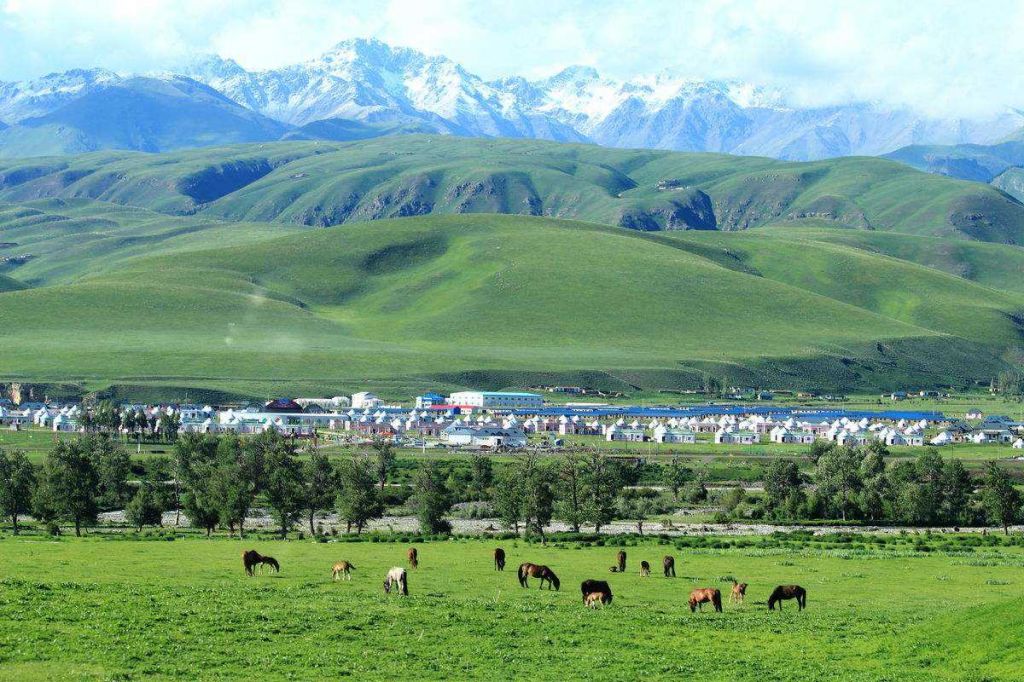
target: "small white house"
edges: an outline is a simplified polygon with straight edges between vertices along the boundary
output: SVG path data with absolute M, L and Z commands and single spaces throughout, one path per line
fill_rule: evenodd
M 491 426 L 470 426 L 458 424 L 453 424 L 442 430 L 442 438 L 448 443 L 456 446 L 521 448 L 527 446 L 527 435 L 520 429 L 506 428 Z
M 760 437 L 756 432 L 748 431 L 727 431 L 723 429 L 715 432 L 715 444 L 738 444 L 747 445 L 759 443 Z
M 1011 446 L 1012 448 L 1017 449 L 1024 449 L 1024 439 L 1020 438 L 1019 437 Z
M 351 407 L 354 409 L 373 409 L 383 405 L 383 401 L 375 394 L 371 392 L 359 392 L 352 395 L 351 400 Z
M 664 425 L 658 425 L 653 432 L 653 436 L 656 443 L 673 443 L 692 444 L 696 442 L 695 434 L 692 430 L 683 428 L 671 428 Z
M 638 442 L 644 442 L 645 438 L 645 432 L 640 428 L 622 427 L 612 425 L 605 431 L 606 441 L 610 442 L 615 441 Z

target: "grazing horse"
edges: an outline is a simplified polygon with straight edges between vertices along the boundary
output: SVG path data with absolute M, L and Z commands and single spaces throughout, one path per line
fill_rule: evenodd
M 613 597 L 612 592 L 608 583 L 604 581 L 588 579 L 581 583 L 581 591 L 584 603 L 589 605 L 593 595 L 600 595 L 599 598 L 602 604 L 611 604 Z
M 663 559 L 663 565 L 664 577 L 676 577 L 675 568 L 675 558 L 671 555 L 666 555 Z
M 620 550 L 616 555 L 617 563 L 617 572 L 622 573 L 626 572 L 626 563 L 627 555 L 624 550 Z
M 589 608 L 596 609 L 600 605 L 607 603 L 610 603 L 611 599 L 609 595 L 606 603 L 606 595 L 601 592 L 594 592 L 584 596 L 584 604 Z
M 494 549 L 494 560 L 495 570 L 499 571 L 503 571 L 505 567 L 506 559 L 505 552 L 501 547 Z
M 745 592 L 747 587 L 747 583 L 739 583 L 735 580 L 733 580 L 733 586 L 731 590 L 730 600 L 734 603 L 743 603 L 745 596 Z
M 248 550 L 242 552 L 243 563 L 247 576 L 255 576 L 254 568 L 258 565 L 265 565 L 269 566 L 276 572 L 280 572 L 280 566 L 278 561 L 272 557 L 261 555 L 254 550 Z
M 548 566 L 532 564 L 527 562 L 520 565 L 518 571 L 518 577 L 521 587 L 525 588 L 528 587 L 528 577 L 534 577 L 540 579 L 539 588 L 543 588 L 544 581 L 547 581 L 550 589 L 560 590 L 560 582 L 558 578 L 552 570 Z
M 393 567 L 387 574 L 384 583 L 384 589 L 385 593 L 390 594 L 392 587 L 397 584 L 399 595 L 408 596 L 408 590 L 407 573 L 405 569 L 400 567 Z
M 416 548 L 413 547 L 408 549 L 407 555 L 410 566 L 414 569 L 418 569 L 418 553 Z
M 720 612 L 723 610 L 720 590 L 716 588 L 697 588 L 690 593 L 689 604 L 692 613 L 699 608 L 702 610 L 702 603 L 713 603 L 716 612 Z
M 780 612 L 782 610 L 781 601 L 791 599 L 796 599 L 798 606 L 798 610 L 802 611 L 806 606 L 806 590 L 798 585 L 780 585 L 774 589 L 768 601 L 768 606 L 769 610 L 774 610 L 775 605 L 778 604 Z
M 356 570 L 356 567 L 348 561 L 342 561 L 335 564 L 332 568 L 333 578 L 335 581 L 339 580 L 339 576 L 343 576 L 344 580 L 351 580 L 351 571 Z
M 650 564 L 646 560 L 642 560 L 640 566 L 640 577 L 650 577 Z

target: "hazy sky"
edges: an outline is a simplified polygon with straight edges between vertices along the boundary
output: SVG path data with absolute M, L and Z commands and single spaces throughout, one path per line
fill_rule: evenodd
M 931 113 L 976 114 L 1024 104 L 1024 2 L 1017 0 L 698 0 L 613 2 L 604 0 L 440 0 L 379 0 L 372 2 L 301 0 L 0 0 L 0 80 L 18 80 L 76 67 L 101 66 L 123 72 L 167 69 L 197 53 L 215 52 L 251 68 L 267 68 L 302 61 L 349 37 L 371 37 L 449 57 L 485 78 L 514 74 L 542 77 L 570 64 L 590 64 L 607 76 L 622 78 L 670 69 L 692 78 L 732 78 L 781 87 L 804 104 L 863 99 L 910 105 Z

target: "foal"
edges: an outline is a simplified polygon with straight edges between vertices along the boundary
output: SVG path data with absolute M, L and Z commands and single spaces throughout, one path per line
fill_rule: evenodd
M 351 580 L 351 571 L 355 571 L 356 567 L 348 561 L 342 561 L 335 564 L 332 569 L 333 574 L 333 578 L 335 581 L 339 580 L 339 576 L 343 576 L 344 580 Z
M 646 560 L 642 560 L 640 566 L 640 577 L 650 577 L 650 564 Z
M 733 585 L 730 597 L 731 602 L 736 603 L 743 603 L 745 596 L 745 592 L 747 587 L 747 583 L 739 583 L 733 579 Z

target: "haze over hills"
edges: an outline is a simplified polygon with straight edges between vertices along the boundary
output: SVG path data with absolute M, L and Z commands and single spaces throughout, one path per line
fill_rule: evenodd
M 0 376 L 37 381 L 77 381 L 86 386 L 204 387 L 250 396 L 309 388 L 391 388 L 403 393 L 432 386 L 509 387 L 545 383 L 585 384 L 620 390 L 693 388 L 706 371 L 746 385 L 843 390 L 972 384 L 1023 362 L 1024 339 L 1024 206 L 989 186 L 927 174 L 890 160 L 863 158 L 797 163 L 709 154 L 626 150 L 528 140 L 492 140 L 420 135 L 337 143 L 303 141 L 152 154 L 113 152 L 0 162 L 0 344 Z
M 550 78 L 530 80 L 514 76 L 487 82 L 447 58 L 389 46 L 377 40 L 348 40 L 309 62 L 266 71 L 250 72 L 232 61 L 209 55 L 179 69 L 181 74 L 150 75 L 182 90 L 183 76 L 206 84 L 243 108 L 277 122 L 278 127 L 210 102 L 209 93 L 192 87 L 191 93 L 198 101 L 190 106 L 198 127 L 178 137 L 140 135 L 140 121 L 167 120 L 172 102 L 151 96 L 151 88 L 135 88 L 132 78 L 97 69 L 80 69 L 21 83 L 0 83 L 0 121 L 18 128 L 61 111 L 53 127 L 35 125 L 31 135 L 7 136 L 0 143 L 0 156 L 25 156 L 92 149 L 134 149 L 162 151 L 191 146 L 214 146 L 242 140 L 271 141 L 286 135 L 303 139 L 351 139 L 406 132 L 433 132 L 464 136 L 536 138 L 559 141 L 587 141 L 607 146 L 760 155 L 793 160 L 881 154 L 912 144 L 992 143 L 1024 127 L 1024 116 L 1011 109 L 989 120 L 940 119 L 864 103 L 802 109 L 787 102 L 785 94 L 747 83 L 689 80 L 667 72 L 622 82 L 604 78 L 591 67 L 570 67 Z M 106 120 L 102 133 L 73 126 L 70 134 L 61 125 L 65 119 L 79 120 L 91 114 L 89 94 L 117 85 L 136 111 L 134 118 Z

